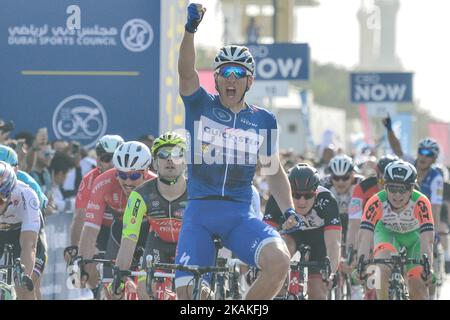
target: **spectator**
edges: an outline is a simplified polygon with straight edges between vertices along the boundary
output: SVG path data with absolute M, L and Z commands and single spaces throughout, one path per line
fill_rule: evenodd
M 6 144 L 6 143 L 9 138 L 9 136 L 10 132 L 14 130 L 14 123 L 11 121 L 5 121 L 2 119 L 0 119 L 0 144 Z
M 329 162 L 336 154 L 336 148 L 333 144 L 329 144 L 328 146 L 324 148 L 321 157 L 319 161 L 315 166 L 318 171 L 321 178 L 325 176 L 330 173 L 329 170 L 328 166 Z
M 54 147 L 56 152 L 60 151 L 63 153 L 72 161 L 73 165 L 67 174 L 61 190 L 65 198 L 74 197 L 82 180 L 83 174 L 81 167 L 81 149 L 80 144 L 76 141 L 67 142 L 69 141 L 56 140 L 58 141 L 54 141 Z
M 49 144 L 47 144 L 40 147 L 39 151 L 35 152 L 36 154 L 36 160 L 34 165 L 31 171 L 30 170 L 30 175 L 37 181 L 45 195 L 49 198 L 52 182 L 52 181 L 49 169 L 52 159 L 55 153 Z
M 53 203 L 53 208 L 59 213 L 69 211 L 73 211 L 74 207 L 75 198 L 73 196 L 71 197 L 64 196 L 62 188 L 65 180 L 70 169 L 74 167 L 74 163 L 73 159 L 65 153 L 61 152 L 56 152 L 52 160 L 49 168 L 52 180 L 51 189 L 51 200 Z

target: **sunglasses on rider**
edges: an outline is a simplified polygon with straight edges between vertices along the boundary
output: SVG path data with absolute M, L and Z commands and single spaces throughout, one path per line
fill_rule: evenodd
M 410 186 L 404 186 L 390 185 L 386 185 L 385 187 L 388 192 L 393 193 L 399 193 L 403 195 L 404 194 L 411 191 L 412 189 L 412 187 Z
M 435 154 L 432 150 L 424 148 L 420 148 L 419 147 L 418 154 L 421 155 L 432 158 L 433 156 L 434 158 Z
M 234 66 L 226 65 L 218 69 L 217 73 L 221 76 L 228 79 L 232 74 L 234 74 L 236 79 L 241 79 L 247 76 L 248 75 L 248 71 L 244 67 L 238 66 Z
M 350 175 L 342 176 L 334 176 L 333 174 L 332 179 L 332 180 L 337 181 L 341 180 L 344 181 L 348 181 L 350 179 Z
M 143 174 L 139 172 L 125 173 L 127 172 L 117 171 L 117 175 L 120 179 L 125 180 L 130 179 L 131 181 L 135 181 L 141 178 Z
M 156 154 L 157 158 L 162 159 L 168 159 L 169 157 L 174 158 L 181 158 L 185 155 L 184 154 L 182 149 L 174 149 L 170 150 L 161 150 Z
M 111 162 L 112 158 L 113 158 L 113 154 L 109 153 L 105 153 L 101 155 L 100 154 L 99 159 L 102 162 L 108 163 L 106 162 Z
M 305 200 L 309 200 L 315 197 L 317 193 L 318 192 L 293 192 L 292 195 L 293 198 L 298 200 L 302 198 L 302 196 Z

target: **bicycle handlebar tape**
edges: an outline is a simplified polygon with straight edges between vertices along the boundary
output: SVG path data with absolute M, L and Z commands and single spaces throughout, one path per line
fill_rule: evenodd
M 185 30 L 190 33 L 195 33 L 197 30 L 198 26 L 202 20 L 205 12 L 206 12 L 206 8 L 202 8 L 202 10 L 198 10 L 197 4 L 193 3 L 191 3 L 188 7 L 187 12 L 188 10 L 187 18 L 187 22 L 185 26 Z

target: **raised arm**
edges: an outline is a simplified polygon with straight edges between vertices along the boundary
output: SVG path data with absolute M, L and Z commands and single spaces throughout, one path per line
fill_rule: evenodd
M 393 151 L 398 157 L 402 158 L 403 154 L 403 153 L 399 139 L 396 137 L 394 132 L 392 129 L 392 122 L 390 116 L 387 117 L 382 120 L 384 126 L 386 127 L 388 135 L 388 139 L 390 146 Z
M 196 52 L 195 54 L 194 36 L 198 26 L 201 21 L 206 10 L 201 4 L 195 4 L 193 3 L 188 6 L 187 22 L 185 26 L 185 33 L 180 48 L 178 64 L 179 80 L 179 91 L 182 96 L 188 96 L 197 91 L 200 85 L 198 74 L 195 68 Z

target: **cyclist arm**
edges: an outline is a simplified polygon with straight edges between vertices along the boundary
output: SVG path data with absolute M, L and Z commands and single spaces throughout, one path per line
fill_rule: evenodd
M 92 189 L 86 209 L 85 221 L 81 233 L 79 247 L 79 254 L 84 258 L 92 258 L 95 252 L 96 247 L 95 247 L 98 234 L 102 225 L 104 213 L 106 209 L 106 196 L 110 190 L 110 184 L 105 183 L 104 176 L 100 174 L 94 181 Z
M 178 65 L 179 81 L 179 89 L 180 95 L 185 96 L 190 96 L 200 88 L 199 76 L 195 67 L 196 54 L 195 50 L 194 39 L 194 33 L 190 33 L 185 31 L 180 48 L 179 55 Z
M 20 235 L 21 257 L 20 255 L 21 261 L 25 267 L 25 273 L 31 277 L 33 269 L 35 264 L 36 252 L 37 240 L 38 234 L 33 231 L 22 231 Z
M 433 214 L 434 226 L 436 232 L 440 232 L 440 215 L 443 201 L 444 185 L 443 177 L 441 175 L 437 175 L 433 180 L 430 187 L 431 187 L 431 194 L 430 201 Z
M 41 227 L 41 213 L 39 209 L 39 200 L 35 191 L 30 188 L 23 191 L 22 197 L 27 206 L 26 212 L 23 215 L 21 231 L 19 239 L 21 250 L 21 261 L 24 265 L 26 274 L 31 276 L 35 263 L 38 234 Z
M 123 226 L 121 244 L 117 255 L 116 264 L 122 270 L 127 270 L 130 268 L 137 242 L 139 238 L 141 225 L 147 209 L 145 202 L 138 192 L 132 191 L 129 197 L 123 218 Z
M 71 245 L 78 245 L 80 241 L 81 234 L 83 227 L 84 222 L 84 218 L 86 214 L 86 210 L 83 208 L 77 208 L 75 210 L 71 226 L 71 231 L 70 229 L 71 235 Z
M 326 247 L 327 255 L 330 259 L 332 270 L 333 273 L 337 271 L 341 254 L 340 252 L 342 227 L 341 222 L 339 216 L 339 211 L 337 202 L 333 196 L 329 192 L 329 200 L 327 205 L 324 211 L 325 218 L 324 235 L 324 239 Z
M 363 200 L 359 195 L 362 191 L 360 185 L 358 185 L 354 188 L 348 211 L 349 219 L 348 224 L 347 239 L 346 237 L 347 245 L 347 249 L 351 246 L 354 250 L 358 250 L 358 241 L 357 241 L 360 223 L 362 214 L 363 206 Z
M 80 237 L 79 248 L 79 255 L 86 259 L 88 258 L 92 258 L 95 253 L 95 250 L 96 240 L 100 230 L 100 228 L 97 228 L 85 223 L 82 229 Z
M 434 232 L 432 231 L 425 231 L 427 232 L 423 232 L 420 234 L 421 252 L 421 256 L 424 254 L 428 254 L 426 255 L 430 258 L 430 262 L 432 265 L 433 253 L 432 255 L 433 250 L 434 236 Z
M 357 257 L 358 255 L 358 261 L 360 256 L 364 254 L 365 260 L 370 259 L 370 251 L 373 246 L 373 241 L 374 233 L 376 225 L 382 216 L 382 205 L 377 195 L 373 195 L 367 202 L 364 208 L 363 215 L 361 221 L 359 233 L 358 238 L 358 250 Z
M 392 122 L 390 116 L 389 116 L 381 120 L 383 124 L 387 130 L 388 139 L 390 146 L 393 151 L 398 157 L 402 158 L 403 154 L 403 153 L 399 139 L 396 137 L 394 132 L 392 129 Z
M 327 255 L 330 259 L 332 269 L 332 273 L 337 271 L 340 258 L 340 248 L 341 230 L 329 229 L 324 231 L 324 237 L 327 253 Z
M 276 153 L 270 157 L 260 156 L 262 161 L 262 168 L 267 174 L 267 180 L 270 191 L 281 211 L 281 212 L 285 212 L 289 208 L 294 208 L 294 206 L 292 198 L 291 189 L 287 175 L 284 170 L 280 162 L 278 153 Z
M 433 259 L 432 251 L 434 240 L 435 231 L 434 224 L 433 215 L 431 211 L 431 206 L 430 202 L 426 196 L 422 196 L 417 202 L 414 211 L 415 216 L 419 221 L 420 227 L 419 227 L 421 247 L 421 254 L 426 253 L 431 260 Z
M 391 148 L 396 155 L 401 158 L 403 157 L 403 153 L 400 141 L 399 140 L 395 135 L 394 131 L 392 130 L 388 130 L 388 140 Z

